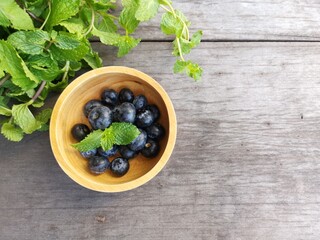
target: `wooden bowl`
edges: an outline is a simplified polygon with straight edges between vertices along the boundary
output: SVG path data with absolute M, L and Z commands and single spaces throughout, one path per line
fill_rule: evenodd
M 163 88 L 153 79 L 149 76 L 137 70 L 131 68 L 115 66 L 116 67 L 104 67 L 90 71 L 82 75 L 69 84 L 60 96 L 56 103 L 52 114 L 50 126 L 50 138 L 52 150 L 58 163 L 63 170 L 69 177 L 82 186 L 92 190 L 103 192 L 119 192 L 133 189 L 147 182 L 159 173 L 169 159 L 175 144 L 177 127 L 175 112 L 171 100 Z M 83 113 L 83 107 L 86 102 L 92 99 L 100 99 L 101 92 L 106 88 L 111 88 L 117 91 L 125 87 L 131 89 L 135 95 L 140 94 L 144 94 L 147 98 L 149 103 L 158 105 L 161 115 L 159 121 L 164 127 L 166 131 L 166 135 L 160 142 L 161 150 L 157 157 L 150 159 L 145 158 L 140 154 L 135 158 L 130 161 L 130 168 L 127 174 L 121 177 L 116 177 L 111 174 L 109 170 L 105 173 L 100 175 L 95 175 L 89 172 L 88 165 L 88 160 L 84 159 L 77 150 L 70 145 L 77 141 L 71 136 L 71 129 L 75 123 L 84 123 L 89 126 L 88 120 Z

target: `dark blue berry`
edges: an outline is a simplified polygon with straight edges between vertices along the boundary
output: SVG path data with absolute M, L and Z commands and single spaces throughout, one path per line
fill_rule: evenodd
M 118 146 L 116 145 L 112 145 L 114 146 L 110 149 L 106 151 L 104 151 L 102 147 L 99 147 L 98 150 L 99 155 L 103 156 L 104 157 L 108 157 L 112 156 L 116 154 L 118 150 Z
M 118 100 L 118 94 L 115 90 L 111 89 L 106 89 L 102 92 L 101 97 L 102 103 L 108 106 L 115 106 L 117 104 Z
M 95 156 L 89 159 L 89 168 L 92 173 L 97 174 L 101 174 L 105 172 L 110 166 L 110 163 L 107 158 L 99 156 Z
M 119 148 L 119 152 L 122 157 L 127 159 L 131 159 L 135 157 L 137 154 L 137 152 L 133 151 L 127 146 L 120 146 Z
M 90 158 L 96 155 L 97 153 L 97 149 L 93 149 L 85 152 L 80 152 L 81 155 L 85 158 Z
M 95 100 L 91 100 L 86 103 L 83 110 L 86 117 L 88 117 L 88 116 L 92 109 L 94 109 L 94 108 L 99 106 L 103 106 L 102 102 L 99 100 L 97 100 L 93 99 Z
M 165 134 L 165 130 L 162 125 L 159 124 L 159 123 L 155 123 L 153 124 L 145 129 L 145 130 L 147 134 L 148 138 L 156 140 L 158 140 L 162 139 Z
M 160 112 L 157 106 L 153 104 L 149 105 L 148 106 L 147 104 L 146 109 L 151 111 L 153 115 L 154 119 L 154 121 L 157 121 L 158 120 L 160 116 Z
M 120 90 L 119 95 L 119 100 L 122 104 L 124 102 L 128 102 L 132 103 L 134 98 L 134 94 L 133 93 L 130 89 L 126 88 L 124 88 Z
M 154 122 L 154 118 L 152 112 L 150 110 L 144 109 L 136 114 L 135 124 L 137 127 L 144 128 L 150 126 Z
M 90 130 L 88 126 L 84 124 L 75 124 L 72 128 L 71 132 L 73 137 L 77 140 L 80 141 L 84 139 L 90 132 Z
M 139 129 L 140 131 L 140 133 L 137 138 L 134 139 L 128 146 L 132 151 L 136 151 L 136 152 L 142 149 L 146 143 L 147 139 L 147 135 L 145 131 L 141 129 Z
M 136 110 L 138 110 L 142 109 L 147 106 L 147 100 L 145 96 L 143 95 L 139 95 L 135 97 L 133 101 L 133 105 L 135 106 Z
M 135 119 L 136 115 L 136 110 L 133 104 L 128 102 L 124 102 L 116 107 L 115 108 L 113 111 L 113 121 L 120 122 L 126 122 L 133 123 Z
M 88 118 L 91 125 L 93 129 L 103 129 L 107 128 L 111 125 L 112 121 L 112 112 L 108 107 L 104 106 L 98 106 L 100 107 L 95 107 L 89 114 Z
M 146 157 L 148 158 L 152 158 L 158 155 L 160 148 L 158 142 L 155 141 L 151 139 L 148 139 L 147 143 L 146 141 L 145 147 L 141 150 L 141 154 Z
M 124 158 L 118 157 L 119 158 L 115 158 L 111 163 L 110 169 L 112 173 L 119 177 L 125 175 L 128 171 L 130 166 L 128 160 Z

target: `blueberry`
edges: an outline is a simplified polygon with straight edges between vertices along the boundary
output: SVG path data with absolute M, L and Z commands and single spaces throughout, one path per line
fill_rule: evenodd
M 71 131 L 72 135 L 76 140 L 80 141 L 84 139 L 90 132 L 90 130 L 88 126 L 84 124 L 79 124 L 81 123 L 77 124 L 76 124 L 72 127 Z
M 138 110 L 142 109 L 147 106 L 147 100 L 145 96 L 143 95 L 139 95 L 135 97 L 133 101 L 134 107 L 135 105 L 136 110 Z
M 130 89 L 126 88 L 124 88 L 120 90 L 119 95 L 119 100 L 121 103 L 126 102 L 130 102 L 132 103 L 134 98 L 134 94 L 133 93 Z
M 162 125 L 159 124 L 159 123 L 155 123 L 145 129 L 147 134 L 148 138 L 156 140 L 160 140 L 165 134 L 165 130 Z
M 115 108 L 113 111 L 113 121 L 120 122 L 126 122 L 133 123 L 135 119 L 136 115 L 136 110 L 133 104 L 128 102 L 124 102 L 116 107 Z
M 98 148 L 98 151 L 99 155 L 103 156 L 104 157 L 108 157 L 112 156 L 116 154 L 118 150 L 118 146 L 116 145 L 112 145 L 114 146 L 110 149 L 106 151 L 104 151 L 102 147 Z
M 119 158 L 115 158 L 111 163 L 110 169 L 115 175 L 120 177 L 121 176 L 125 175 L 128 172 L 129 168 L 129 164 L 128 160 L 124 158 L 118 157 Z
M 123 158 L 130 159 L 134 158 L 137 154 L 137 152 L 133 151 L 127 146 L 120 146 L 119 151 L 120 154 Z
M 106 89 L 102 92 L 101 97 L 102 103 L 108 106 L 115 106 L 117 104 L 118 100 L 118 94 L 115 90 L 111 89 Z
M 152 112 L 149 110 L 145 109 L 137 113 L 135 121 L 135 125 L 138 127 L 143 128 L 150 126 L 154 121 L 154 118 Z
M 92 109 L 99 106 L 103 106 L 103 103 L 102 105 L 101 101 L 94 99 L 95 100 L 91 100 L 86 103 L 83 110 L 86 117 L 88 117 L 88 116 Z
M 145 147 L 141 150 L 141 154 L 146 157 L 148 158 L 152 158 L 158 155 L 160 148 L 158 142 L 155 141 L 151 139 L 148 139 L 147 143 L 146 141 Z
M 127 146 L 133 151 L 138 151 L 142 149 L 145 145 L 147 140 L 147 135 L 145 131 L 141 129 L 139 129 L 140 131 L 140 133 L 137 138 L 136 138 Z
M 157 121 L 158 120 L 160 116 L 160 112 L 157 106 L 153 104 L 149 105 L 148 106 L 147 104 L 146 109 L 151 111 L 153 115 L 154 119 L 154 121 Z
M 85 152 L 80 152 L 81 155 L 85 158 L 90 158 L 96 155 L 97 151 L 97 149 L 93 149 Z
M 91 125 L 93 129 L 103 129 L 107 128 L 111 125 L 112 121 L 112 113 L 110 109 L 108 107 L 104 106 L 98 106 L 100 107 L 95 107 L 89 114 L 88 118 Z
M 97 174 L 101 174 L 105 172 L 110 166 L 110 163 L 107 158 L 99 156 L 95 156 L 91 158 L 90 159 L 89 164 L 89 168 L 92 173 Z

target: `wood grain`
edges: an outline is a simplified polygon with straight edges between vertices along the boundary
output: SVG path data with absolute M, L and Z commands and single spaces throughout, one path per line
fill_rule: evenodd
M 26 137 L 21 143 L 11 144 L 0 137 L 0 239 L 137 239 L 141 240 L 180 239 L 246 240 L 318 240 L 320 236 L 320 164 L 319 160 L 320 148 L 319 142 L 320 130 L 320 45 L 316 43 L 204 43 L 189 56 L 200 62 L 204 69 L 204 76 L 201 82 L 195 83 L 183 76 L 173 75 L 171 70 L 174 60 L 170 55 L 171 49 L 168 43 L 143 43 L 129 55 L 121 59 L 116 59 L 114 50 L 96 43 L 95 49 L 102 53 L 106 65 L 124 65 L 136 68 L 154 77 L 166 89 L 174 104 L 178 122 L 178 133 L 176 145 L 172 157 L 161 173 L 147 184 L 132 191 L 113 194 L 96 193 L 78 186 L 62 172 L 51 153 L 48 132 L 39 133 Z M 53 106 L 56 96 L 52 96 L 49 103 Z
M 256 0 L 252 1 L 244 0 L 192 0 L 174 0 L 173 5 L 184 13 L 191 22 L 190 31 L 194 32 L 200 29 L 204 31 L 203 39 L 208 41 L 241 40 L 316 40 L 320 40 L 319 22 L 320 24 L 320 2 L 316 0 L 295 0 L 287 1 L 271 0 L 267 1 L 263 0 Z M 171 39 L 162 34 L 159 27 L 161 19 L 161 13 L 149 23 L 142 23 L 140 28 L 137 32 L 136 36 L 141 37 L 145 40 L 150 40 Z M 160 13 L 165 12 L 161 8 Z

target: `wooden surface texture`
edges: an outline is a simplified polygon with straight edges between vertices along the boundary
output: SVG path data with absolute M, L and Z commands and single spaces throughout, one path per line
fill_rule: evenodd
M 112 194 L 93 192 L 78 185 L 65 175 L 56 162 L 51 151 L 48 132 L 37 133 L 27 137 L 22 142 L 13 144 L 0 137 L 0 240 L 41 239 L 91 239 L 166 240 L 170 239 L 251 240 L 320 240 L 320 42 L 308 42 L 320 37 L 320 3 L 316 1 L 185 1 L 174 1 L 193 21 L 195 28 L 204 28 L 206 42 L 202 43 L 189 57 L 199 62 L 205 68 L 202 82 L 195 83 L 183 76 L 171 74 L 174 59 L 171 55 L 171 45 L 156 34 L 151 39 L 158 38 L 158 42 L 142 42 L 133 52 L 121 59 L 116 58 L 114 49 L 94 42 L 94 48 L 100 52 L 105 65 L 122 65 L 136 68 L 152 76 L 162 85 L 169 95 L 175 108 L 178 124 L 177 142 L 171 158 L 160 174 L 148 183 L 132 191 Z M 58 95 L 51 95 L 48 105 L 53 106 Z M 239 39 L 262 40 L 258 42 L 235 41 Z M 153 27 L 148 27 L 143 28 L 146 33 Z M 196 11 L 198 5 L 204 15 Z M 217 43 L 211 40 L 226 39 Z M 280 40 L 275 42 L 267 42 L 271 39 Z

